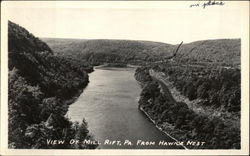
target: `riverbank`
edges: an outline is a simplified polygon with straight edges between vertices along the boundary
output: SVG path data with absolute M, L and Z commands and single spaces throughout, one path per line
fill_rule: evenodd
M 150 76 L 149 78 L 149 72 L 144 72 L 146 68 L 143 68 L 143 66 L 141 71 L 140 68 L 137 68 L 135 75 L 135 79 L 136 79 L 138 83 L 141 87 L 142 88 L 149 82 L 153 80 Z M 180 142 L 177 139 L 170 135 L 167 131 L 163 129 L 161 124 L 157 124 L 156 120 L 152 118 L 150 114 L 144 110 L 142 106 L 139 103 L 138 108 L 153 124 L 154 124 L 157 129 L 165 134 L 175 141 L 178 142 Z M 180 145 L 185 149 L 189 149 L 183 145 Z M 142 73 L 139 73 L 140 72 Z
M 68 99 L 64 101 L 65 104 L 70 105 L 75 102 L 84 91 L 84 90 L 88 85 L 90 83 L 89 81 L 89 74 L 93 73 L 95 68 L 91 66 L 88 71 L 85 71 L 88 73 L 86 73 L 88 76 L 87 80 L 86 81 L 85 79 L 86 83 L 84 83 L 82 87 L 80 87 L 76 93 L 74 94 L 76 95 L 74 95 Z
M 176 142 L 181 142 L 179 141 L 168 133 L 167 134 L 167 130 L 166 132 L 163 128 L 160 127 L 162 126 L 157 125 L 156 121 L 150 117 L 150 115 L 141 107 L 139 107 L 139 110 L 145 115 L 146 115 L 147 118 L 154 124 L 155 124 L 155 126 L 157 129 L 165 134 Z M 183 145 L 179 145 L 185 149 L 189 149 Z
M 235 112 L 230 112 L 224 111 L 220 108 L 205 106 L 200 104 L 201 102 L 205 100 L 200 99 L 190 100 L 188 98 L 181 94 L 181 92 L 175 87 L 173 83 L 170 82 L 170 78 L 166 76 L 163 72 L 157 72 L 153 70 L 150 70 L 149 72 L 151 77 L 152 77 L 161 84 L 161 86 L 165 88 L 170 92 L 167 94 L 172 96 L 170 97 L 176 100 L 176 101 L 186 103 L 191 110 L 198 114 L 203 114 L 201 115 L 207 116 L 212 119 L 213 118 L 219 118 L 226 122 L 224 123 L 231 127 L 236 127 L 234 128 L 240 127 L 240 117 L 239 113 Z
M 94 69 L 108 69 L 123 68 L 138 68 L 139 66 L 138 65 L 126 64 L 122 64 L 118 63 L 120 64 L 110 63 L 106 63 L 96 66 L 94 66 Z
M 95 139 L 102 143 L 98 146 L 102 149 L 175 149 L 184 148 L 174 145 L 164 146 L 156 144 L 151 146 L 136 145 L 137 140 L 149 141 L 153 141 L 157 143 L 161 141 L 171 142 L 175 142 L 175 141 L 157 129 L 145 116 L 142 112 L 138 110 L 137 102 L 141 92 L 141 88 L 134 79 L 134 69 L 130 68 L 117 68 L 116 70 L 100 69 L 95 69 L 95 71 L 89 75 L 89 80 L 90 82 L 85 90 L 75 102 L 69 106 L 69 118 L 73 121 L 81 121 L 83 117 L 88 121 L 89 132 L 95 136 Z M 119 146 L 115 145 L 103 144 L 107 140 L 118 140 L 122 142 L 126 140 L 132 141 L 133 145 L 129 146 L 125 145 Z
M 93 68 L 84 62 L 79 62 L 74 59 L 62 57 L 54 55 L 52 50 L 46 44 L 30 33 L 24 28 L 15 23 L 8 21 L 8 36 L 9 40 L 8 49 L 9 56 L 8 77 L 8 124 L 8 148 L 13 149 L 92 149 L 96 146 L 86 145 L 74 145 L 70 143 L 71 139 L 83 140 L 92 138 L 88 130 L 87 124 L 84 119 L 78 123 L 70 121 L 65 115 L 68 111 L 69 105 L 73 103 L 82 92 L 89 82 L 87 73 Z M 61 144 L 51 143 L 47 140 L 62 140 L 66 143 Z
M 190 145 L 186 148 L 203 149 L 236 149 L 240 148 L 240 131 L 236 128 L 228 125 L 221 119 L 217 117 L 211 118 L 203 114 L 198 113 L 189 108 L 189 107 L 186 103 L 178 101 L 172 95 L 168 88 L 161 79 L 150 72 L 150 68 L 145 68 L 136 70 L 135 77 L 138 80 L 143 84 L 143 90 L 142 90 L 139 102 L 139 109 L 146 114 L 147 117 L 160 129 L 174 138 L 181 141 L 188 142 L 190 141 L 195 142 L 204 142 L 202 146 Z M 150 76 L 152 80 L 151 81 L 148 77 L 146 82 L 143 78 Z
M 87 86 L 88 85 L 84 86 L 81 90 L 80 88 L 77 93 L 75 95 L 68 99 L 63 102 L 67 105 L 70 105 L 76 101 L 81 94 L 82 94 L 84 90 Z

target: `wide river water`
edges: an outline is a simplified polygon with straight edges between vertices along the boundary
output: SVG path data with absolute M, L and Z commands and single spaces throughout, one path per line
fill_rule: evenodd
M 138 109 L 138 101 L 141 89 L 134 77 L 135 68 L 103 68 L 101 69 L 96 69 L 93 73 L 89 74 L 89 78 L 90 82 L 78 99 L 74 103 L 70 105 L 68 113 L 69 116 L 72 121 L 77 121 L 81 122 L 84 117 L 88 123 L 90 133 L 94 135 L 94 138 L 102 144 L 98 146 L 102 149 L 165 149 L 178 148 L 177 146 L 165 145 L 159 145 L 159 141 L 173 142 L 175 141 L 157 129 L 153 123 L 140 111 Z M 104 144 L 105 140 L 107 144 L 107 139 L 111 141 L 121 141 L 122 145 L 121 146 L 116 144 L 110 145 Z M 147 141 L 151 141 L 151 145 L 145 145 L 137 144 L 137 140 Z M 129 144 L 124 145 L 125 140 L 131 141 L 133 145 Z

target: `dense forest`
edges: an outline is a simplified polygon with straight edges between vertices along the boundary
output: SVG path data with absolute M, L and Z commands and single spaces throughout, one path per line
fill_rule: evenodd
M 68 105 L 73 102 L 73 99 L 79 95 L 88 83 L 88 74 L 86 73 L 93 71 L 93 67 L 89 66 L 88 63 L 72 58 L 60 56 L 55 56 L 49 46 L 20 26 L 10 21 L 8 23 L 8 55 L 9 59 L 8 66 L 9 70 L 8 95 L 8 116 L 8 127 L 9 131 L 8 140 L 9 148 L 16 148 L 20 149 L 31 148 L 54 149 L 75 148 L 91 149 L 96 147 L 95 145 L 73 144 L 69 144 L 69 139 L 76 139 L 80 140 L 87 139 L 94 140 L 88 131 L 87 122 L 83 119 L 82 123 L 72 122 L 67 118 Z M 47 139 L 58 140 L 65 140 L 65 144 L 47 144 Z
M 161 65 L 161 69 L 159 66 L 153 66 L 141 67 L 136 70 L 135 77 L 142 85 L 142 90 L 139 102 L 139 109 L 150 116 L 156 123 L 162 129 L 176 138 L 180 141 L 186 141 L 191 140 L 200 141 L 202 140 L 206 142 L 203 146 L 189 146 L 188 148 L 222 149 L 240 148 L 240 83 L 240 71 L 237 69 L 230 69 L 200 68 L 187 66 L 183 67 L 169 64 Z M 186 98 L 182 99 L 172 94 L 174 89 Z
M 241 94 L 240 85 L 241 81 L 240 62 L 240 39 L 230 39 L 208 40 L 176 45 L 157 42 L 124 40 L 93 40 L 45 38 L 41 40 L 35 37 L 26 30 L 10 21 L 8 25 L 9 79 L 9 148 L 79 148 L 90 149 L 97 147 L 94 145 L 71 145 L 67 143 L 71 139 L 86 139 L 95 140 L 88 132 L 87 122 L 83 119 L 82 123 L 71 122 L 67 117 L 68 106 L 82 91 L 88 83 L 88 73 L 93 71 L 93 65 L 104 65 L 108 67 L 125 67 L 129 64 L 140 65 L 135 72 L 135 78 L 141 86 L 142 90 L 138 104 L 139 109 L 155 121 L 156 125 L 180 141 L 207 141 L 203 146 L 191 146 L 187 148 L 221 149 L 240 149 L 240 128 Z M 47 138 L 54 139 L 64 139 L 66 143 L 57 145 L 49 145 L 45 142 Z M 177 48 L 175 57 L 169 59 Z
M 240 85 L 241 81 L 240 62 L 240 51 L 241 43 L 240 39 L 223 39 L 199 41 L 177 45 L 173 45 L 159 42 L 125 40 L 90 40 L 68 39 L 42 38 L 53 50 L 57 56 L 76 58 L 76 57 L 86 61 L 93 65 L 108 64 L 108 66 L 123 67 L 127 64 L 141 65 L 135 70 L 135 78 L 142 87 L 138 108 L 153 120 L 159 128 L 168 133 L 180 141 L 186 141 L 190 140 L 197 141 L 205 141 L 204 146 L 188 146 L 188 148 L 219 149 L 240 149 L 240 128 L 241 94 Z M 169 59 L 172 55 L 173 58 Z
M 226 68 L 214 66 L 215 67 L 203 66 L 191 66 L 185 65 L 187 66 L 173 65 L 163 65 L 157 69 L 157 67 L 153 68 L 157 71 L 163 72 L 165 74 L 169 81 L 173 83 L 173 84 L 180 93 L 185 96 L 190 100 L 201 99 L 200 104 L 204 105 L 209 106 L 213 105 L 217 107 L 221 107 L 223 110 L 231 112 L 236 112 L 240 111 L 240 96 L 241 98 L 240 91 L 240 69 L 236 68 Z
M 127 63 L 131 64 L 144 65 L 148 63 L 159 61 L 165 61 L 167 57 L 171 56 L 173 50 L 175 50 L 178 45 L 173 45 L 165 43 L 148 41 L 118 40 L 110 40 L 104 39 L 94 40 L 72 39 L 43 38 L 42 38 L 42 40 L 48 44 L 55 53 L 57 55 L 62 56 L 66 56 L 84 59 L 95 65 L 106 63 Z M 183 44 L 180 48 L 178 54 L 175 59 L 181 62 L 200 65 L 208 64 L 228 66 L 232 67 L 236 67 L 240 65 L 240 39 L 220 39 L 216 40 L 210 40 L 198 41 L 190 43 Z

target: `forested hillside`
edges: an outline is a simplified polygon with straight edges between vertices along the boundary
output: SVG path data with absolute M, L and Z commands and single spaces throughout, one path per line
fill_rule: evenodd
M 86 71 L 90 71 L 93 69 L 85 63 L 75 61 L 75 58 L 66 58 L 59 56 L 54 56 L 53 51 L 43 42 L 20 26 L 9 21 L 8 24 L 8 30 L 9 80 L 8 86 L 9 90 L 9 100 L 8 104 L 9 122 L 9 148 L 61 148 L 95 148 L 95 146 L 85 145 L 69 145 L 69 139 L 93 139 L 88 133 L 87 124 L 84 119 L 82 123 L 73 123 L 65 116 L 68 110 L 68 104 L 70 104 L 75 96 L 78 96 L 83 89 L 88 83 L 88 75 Z M 47 139 L 58 140 L 65 140 L 65 144 L 55 144 L 51 145 L 47 143 Z
M 186 141 L 193 140 L 198 142 L 203 140 L 205 145 L 199 146 L 186 146 L 190 148 L 215 149 L 240 149 L 240 140 L 241 92 L 240 86 L 241 82 L 240 61 L 240 40 L 222 39 L 220 40 L 215 40 L 199 41 L 183 45 L 176 49 L 176 54 L 170 59 L 149 63 L 145 66 L 137 68 L 135 74 L 135 79 L 139 82 L 142 87 L 139 103 L 139 109 L 152 119 L 159 128 L 174 137 L 180 141 Z
M 147 41 L 119 40 L 107 40 L 103 39 L 95 40 L 67 39 L 43 38 L 42 40 L 44 41 L 52 48 L 56 55 L 74 57 L 88 60 L 91 64 L 114 63 L 120 63 L 143 64 L 146 62 L 164 61 L 167 57 L 171 56 L 173 52 L 178 45 L 173 45 L 164 43 Z M 194 64 L 216 64 L 226 66 L 240 66 L 240 39 L 220 39 L 218 40 L 207 40 L 188 43 L 183 44 L 180 48 L 178 54 L 175 59 L 176 59 L 182 62 L 188 62 Z
M 151 65 L 144 67 L 137 68 L 135 75 L 136 80 L 139 81 L 142 86 L 142 90 L 139 102 L 139 109 L 146 113 L 150 118 L 156 122 L 157 126 L 171 135 L 180 141 L 185 141 L 192 140 L 205 142 L 204 146 L 188 146 L 188 148 L 219 149 L 225 149 L 240 148 L 240 113 L 241 107 L 240 76 L 240 69 L 229 69 L 213 66 L 215 67 L 199 67 L 175 65 L 169 63 L 153 66 Z
M 236 67 L 240 65 L 240 58 L 241 40 L 239 39 L 218 39 L 214 40 L 210 40 L 198 41 L 190 43 L 185 44 L 181 46 L 178 57 L 176 58 L 183 62 L 187 62 L 192 64 L 194 63 L 204 65 L 210 64 L 214 65 L 231 66 Z
M 186 141 L 190 140 L 197 141 L 205 141 L 204 146 L 186 146 L 190 148 L 215 149 L 240 149 L 240 125 L 241 97 L 240 84 L 241 80 L 240 73 L 240 55 L 241 43 L 240 39 L 230 39 L 208 40 L 176 45 L 172 45 L 163 43 L 146 41 L 112 40 L 84 40 L 62 39 L 42 39 L 55 51 L 57 56 L 73 57 L 77 57 L 87 61 L 94 65 L 109 63 L 112 65 L 136 64 L 142 66 L 136 69 L 135 76 L 136 79 L 142 87 L 138 108 L 154 121 L 159 128 L 180 141 Z

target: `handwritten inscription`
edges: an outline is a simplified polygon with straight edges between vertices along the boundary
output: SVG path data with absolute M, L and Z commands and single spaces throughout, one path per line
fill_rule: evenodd
M 204 9 L 209 6 L 215 6 L 216 5 L 221 6 L 225 5 L 225 3 L 221 1 L 211 0 L 207 0 L 209 1 L 206 1 L 202 3 L 198 2 L 199 3 L 192 4 L 190 5 L 191 9 L 193 7 L 200 7 L 200 6 L 204 8 L 202 9 Z

